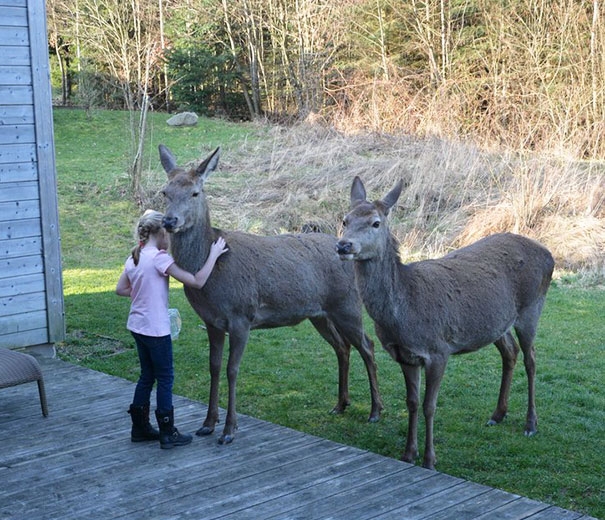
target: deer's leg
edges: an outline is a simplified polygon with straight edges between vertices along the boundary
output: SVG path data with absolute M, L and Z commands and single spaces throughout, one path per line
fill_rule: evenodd
M 237 428 L 236 401 L 236 388 L 239 369 L 244 350 L 248 340 L 249 334 L 249 323 L 242 323 L 236 324 L 231 324 L 229 331 L 229 357 L 227 367 L 227 375 L 229 391 L 227 414 L 223 433 L 218 442 L 221 444 L 228 444 L 232 442 Z
M 511 332 L 509 331 L 494 343 L 501 354 L 502 360 L 502 371 L 501 382 L 498 400 L 496 408 L 487 424 L 491 426 L 500 423 L 506 416 L 508 409 L 508 399 L 513 376 L 513 372 L 516 364 L 519 348 Z
M 374 352 L 374 345 L 371 339 L 364 333 L 361 314 L 355 308 L 355 312 L 332 314 L 332 318 L 340 334 L 346 337 L 347 341 L 355 347 L 361 356 L 367 371 L 371 395 L 371 411 L 368 421 L 372 423 L 379 420 L 383 406 L 379 390 Z
M 425 443 L 425 449 L 423 461 L 423 466 L 428 469 L 434 469 L 436 462 L 436 457 L 434 447 L 434 439 L 433 430 L 434 418 L 439 390 L 447 362 L 447 357 L 439 357 L 433 356 L 430 361 L 425 363 L 426 382 L 425 395 L 423 405 L 423 409 L 425 420 L 425 428 L 426 432 Z
M 217 329 L 207 324 L 207 330 L 209 341 L 209 360 L 210 382 L 210 391 L 207 415 L 202 427 L 196 431 L 196 435 L 201 436 L 208 435 L 214 432 L 216 423 L 219 423 L 218 401 L 219 397 L 219 383 L 225 335 L 223 331 Z
M 364 362 L 368 376 L 371 394 L 372 407 L 368 421 L 372 423 L 379 421 L 383 405 L 378 386 L 377 371 L 374 355 L 374 345 L 371 339 L 365 333 L 362 335 L 363 339 L 360 345 L 354 344 L 359 352 Z
M 535 403 L 535 351 L 533 342 L 536 334 L 536 327 L 533 323 L 531 326 L 524 328 L 517 327 L 515 328 L 524 357 L 524 362 L 528 383 L 528 407 L 526 419 L 525 431 L 524 432 L 526 436 L 532 436 L 537 433 L 537 424 L 538 420 Z
M 338 402 L 330 412 L 334 414 L 340 414 L 344 412 L 346 408 L 350 403 L 348 385 L 348 381 L 350 358 L 350 344 L 347 343 L 338 332 L 331 321 L 325 318 L 314 318 L 309 320 L 320 334 L 333 348 L 337 357 L 338 365 Z
M 419 395 L 421 368 L 420 366 L 414 366 L 401 363 L 400 365 L 402 369 L 406 386 L 406 402 L 408 413 L 408 425 L 406 445 L 405 450 L 401 458 L 405 462 L 413 463 L 418 455 L 417 433 L 418 421 Z

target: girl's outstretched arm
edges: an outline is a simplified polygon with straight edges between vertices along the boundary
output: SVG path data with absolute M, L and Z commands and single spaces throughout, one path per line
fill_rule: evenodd
M 219 256 L 228 251 L 225 241 L 221 236 L 212 245 L 207 260 L 199 271 L 194 275 L 189 272 L 184 270 L 174 263 L 165 271 L 171 276 L 188 286 L 198 289 L 202 288 L 205 284 L 210 276 L 211 273 Z

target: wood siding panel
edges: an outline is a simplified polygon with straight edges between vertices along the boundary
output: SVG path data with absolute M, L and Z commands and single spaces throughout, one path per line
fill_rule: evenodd
M 35 132 L 34 125 L 0 125 L 0 145 L 19 143 L 35 143 Z
M 33 237 L 41 237 L 41 224 L 39 219 L 28 219 L 24 220 L 20 220 L 0 222 L 0 241 L 12 239 L 28 238 Z
M 17 7 L 26 7 L 27 4 L 27 0 L 0 0 L 0 6 Z
M 44 278 L 42 273 L 22 276 L 15 276 L 5 279 L 0 279 L 0 298 L 4 298 L 12 296 L 35 293 L 39 293 L 44 291 Z
M 0 54 L 0 64 L 11 66 L 30 66 L 30 53 L 28 47 L 8 47 L 6 48 L 2 48 L 2 52 Z M 3 33 L 2 27 L 0 27 L 0 38 Z
M 5 297 L 0 297 L 0 316 L 17 315 L 37 311 L 44 311 L 46 308 L 46 299 L 44 291 L 39 293 L 35 293 L 23 294 Z
M 3 45 L 9 47 L 23 47 L 27 48 L 29 43 L 29 37 L 27 27 L 18 27 L 4 26 L 0 25 L 0 41 L 2 41 Z M 10 48 L 7 50 L 10 55 L 11 50 Z
M 24 5 L 20 6 L 13 6 L 15 5 L 8 6 L 0 4 L 0 25 L 5 26 L 13 26 L 27 27 L 27 12 Z
M 4 203 L 0 203 L 0 222 L 20 220 L 35 218 L 36 219 L 40 218 L 39 204 L 37 200 L 30 200 L 28 201 L 13 201 Z
M 0 125 L 21 124 L 33 124 L 34 122 L 33 106 L 29 105 L 20 105 L 16 106 L 0 105 Z
M 0 85 L 0 99 L 2 99 L 2 103 L 6 105 L 31 105 L 33 102 L 33 91 L 31 86 L 9 85 Z
M 5 333 L 14 335 L 34 330 L 43 329 L 46 325 L 46 315 L 45 311 L 35 311 L 19 315 L 13 315 L 4 317 L 0 316 L 0 330 L 4 331 Z
M 10 146 L 0 146 L 0 164 L 23 163 L 32 162 L 36 160 L 36 148 L 34 144 L 13 144 Z
M 46 18 L 44 0 L 0 0 L 0 346 L 18 347 L 42 344 L 62 340 L 64 336 L 64 306 L 63 302 L 56 180 Z
M 17 182 L 28 181 L 26 182 L 37 181 L 37 169 L 35 163 L 18 163 L 0 164 L 0 183 Z
M 46 327 L 43 328 L 23 331 L 16 333 L 0 334 L 0 347 L 7 348 L 17 348 L 25 346 L 40 345 L 44 344 L 48 342 L 48 333 Z M 23 315 L 22 320 L 27 323 L 28 315 Z M 2 330 L 2 322 L 0 317 L 0 330 Z
M 37 273 L 43 273 L 43 260 L 41 254 L 37 254 L 39 255 L 16 257 L 18 258 L 8 258 L 0 257 L 0 272 L 7 273 L 11 273 L 11 276 L 22 276 Z
M 4 6 L 15 7 L 25 7 L 26 5 L 26 0 L 0 0 L 0 5 Z
M 0 203 L 5 202 L 33 200 L 39 200 L 38 185 L 34 182 L 16 182 L 14 183 L 4 183 L 0 190 Z
M 0 64 L 0 76 L 2 84 L 7 85 L 31 85 L 32 80 L 31 75 L 31 67 L 24 65 Z
M 33 255 L 40 255 L 42 252 L 42 240 L 38 237 L 34 237 L 32 238 L 0 241 L 0 256 L 4 259 L 15 258 Z

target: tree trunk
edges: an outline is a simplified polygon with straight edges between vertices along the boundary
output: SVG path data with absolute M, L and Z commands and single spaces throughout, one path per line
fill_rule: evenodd
M 227 0 L 222 0 L 225 27 L 229 41 L 231 51 L 239 80 L 242 87 L 242 91 L 252 120 L 256 118 L 256 114 L 254 105 L 249 93 L 247 85 L 238 58 L 238 54 L 231 24 L 229 18 L 229 13 L 227 4 Z

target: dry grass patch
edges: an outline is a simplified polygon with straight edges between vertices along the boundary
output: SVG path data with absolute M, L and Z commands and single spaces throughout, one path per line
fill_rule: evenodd
M 290 128 L 272 127 L 266 139 L 223 150 L 219 170 L 210 180 L 206 188 L 215 225 L 262 234 L 319 230 L 338 235 L 342 218 L 348 210 L 350 186 L 355 175 L 362 177 L 371 197 L 381 197 L 400 177 L 406 183 L 398 207 L 392 216 L 393 228 L 401 241 L 403 254 L 407 259 L 437 256 L 494 232 L 509 231 L 524 234 L 539 240 L 552 250 L 560 269 L 602 273 L 605 241 L 605 181 L 603 163 L 582 163 L 527 156 L 510 153 L 499 155 L 483 152 L 471 144 L 434 139 L 421 140 L 404 135 L 398 136 L 364 133 L 348 135 L 323 125 L 306 123 Z

